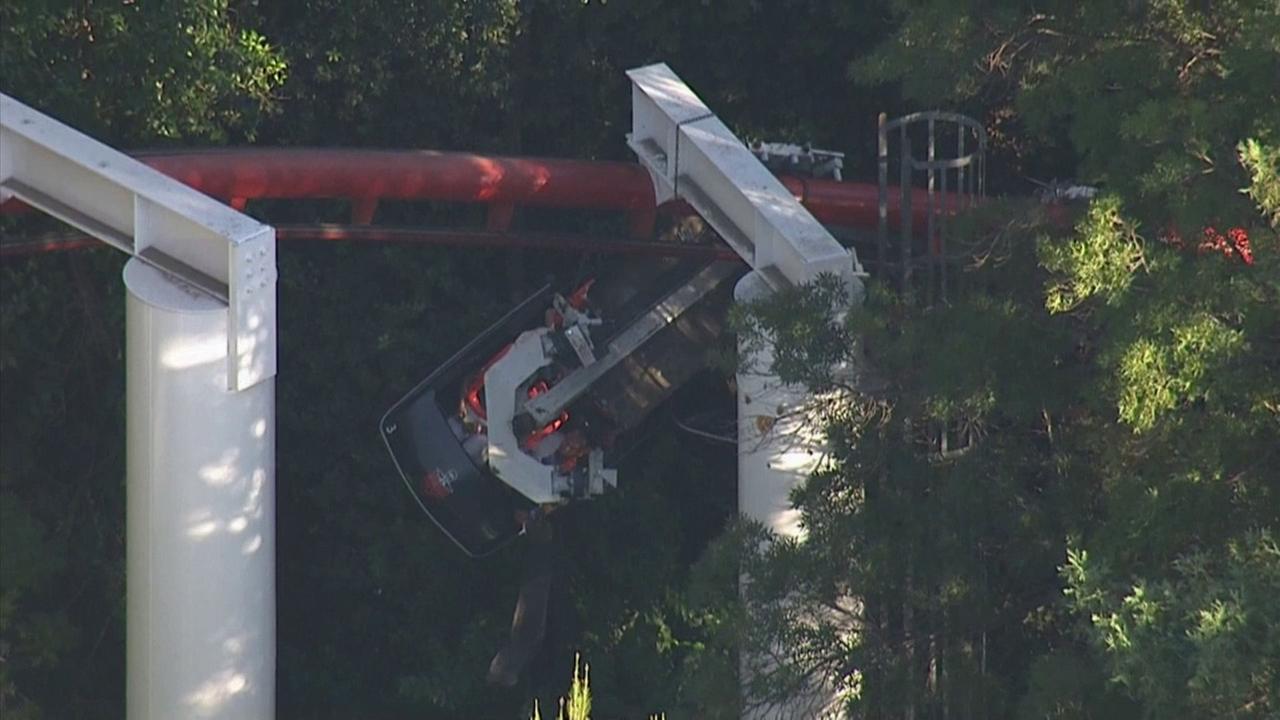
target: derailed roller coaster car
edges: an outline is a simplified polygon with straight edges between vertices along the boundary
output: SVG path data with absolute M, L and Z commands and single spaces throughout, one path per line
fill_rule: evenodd
M 732 283 L 745 268 L 733 262 L 702 264 L 665 260 L 649 266 L 627 265 L 616 277 L 583 284 L 565 298 L 544 287 L 472 341 L 393 406 L 383 418 L 380 430 L 405 484 L 428 516 L 470 556 L 488 555 L 522 533 L 524 524 L 547 507 L 595 495 L 616 484 L 616 472 L 607 467 L 616 434 L 629 430 L 701 367 L 707 345 L 719 334 Z
M 519 535 L 522 529 L 518 516 L 533 510 L 537 505 L 494 476 L 483 461 L 479 463 L 456 436 L 451 421 L 458 419 L 460 390 L 468 376 L 511 342 L 511 335 L 539 322 L 552 293 L 548 285 L 520 304 L 425 378 L 384 414 L 379 431 L 408 490 L 428 517 L 469 556 L 478 557 L 493 553 Z
M 525 523 L 539 514 L 537 509 L 598 494 L 616 481 L 614 471 L 604 468 L 604 447 L 609 444 L 608 422 L 589 407 L 589 398 L 574 404 L 575 419 L 571 425 L 568 404 L 546 423 L 532 424 L 522 414 L 525 401 L 551 389 L 560 378 L 593 360 L 590 327 L 600 322 L 585 313 L 587 282 L 567 299 L 542 289 L 444 364 L 388 412 L 381 423 L 382 435 L 407 486 L 423 510 L 467 553 L 476 557 L 492 552 L 520 533 Z

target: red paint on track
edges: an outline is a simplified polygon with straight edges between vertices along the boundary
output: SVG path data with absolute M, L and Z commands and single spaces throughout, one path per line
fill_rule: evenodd
M 652 184 L 646 169 L 634 163 L 488 156 L 457 152 L 341 149 L 231 148 L 200 151 L 136 153 L 136 159 L 206 194 L 242 209 L 249 200 L 343 199 L 352 202 L 354 225 L 343 229 L 293 228 L 279 234 L 282 239 L 308 239 L 441 242 L 466 237 L 493 245 L 523 245 L 540 242 L 527 233 L 507 233 L 514 206 L 611 210 L 628 213 L 631 237 L 646 240 L 652 235 L 656 214 Z M 819 221 L 828 224 L 873 230 L 878 224 L 878 187 L 874 184 L 785 177 L 779 179 Z M 372 220 L 380 200 L 421 200 L 487 204 L 490 210 L 485 233 L 423 230 L 360 229 Z M 912 196 L 913 220 L 916 228 L 925 227 L 928 192 L 916 189 Z M 888 223 L 897 227 L 899 197 L 894 187 L 887 197 Z M 0 210 L 20 212 L 21 203 L 9 201 Z M 554 245 L 572 244 L 571 236 L 561 235 Z M 23 243 L 32 252 L 53 250 Z M 70 249 L 71 245 L 58 245 L 55 249 Z M 19 253 L 5 250 L 6 257 Z

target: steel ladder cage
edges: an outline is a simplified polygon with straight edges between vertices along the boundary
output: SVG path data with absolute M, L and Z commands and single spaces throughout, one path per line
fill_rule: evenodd
M 947 265 L 955 259 L 947 256 L 947 239 L 950 219 L 954 214 L 977 206 L 985 194 L 987 134 L 980 121 L 958 113 L 933 110 L 913 113 L 889 120 L 884 112 L 878 116 L 878 207 L 877 268 L 888 281 L 896 268 L 901 292 L 909 292 L 917 259 L 914 250 L 917 240 L 913 223 L 913 191 L 917 176 L 923 176 L 926 187 L 926 226 L 923 238 L 923 254 L 926 271 L 926 301 L 946 300 L 948 286 Z M 888 212 L 891 140 L 895 137 L 899 171 L 897 189 L 899 193 L 899 260 L 891 260 L 889 246 L 890 226 Z M 943 151 L 938 138 L 939 129 L 953 127 L 956 138 L 955 157 L 940 157 Z M 918 160 L 913 153 L 911 129 L 925 126 L 926 157 Z

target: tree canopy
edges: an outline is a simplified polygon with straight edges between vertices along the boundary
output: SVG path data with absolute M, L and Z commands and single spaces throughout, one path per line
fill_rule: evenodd
M 591 707 L 598 717 L 738 717 L 738 651 L 768 647 L 790 659 L 754 691 L 784 695 L 815 673 L 844 688 L 852 717 L 1270 717 L 1280 712 L 1280 526 L 1280 13 L 1273 0 L 1018 3 L 929 0 L 622 3 L 185 0 L 165 3 L 21 2 L 0 5 L 4 92 L 122 148 L 233 144 L 416 147 L 601 158 L 626 158 L 627 67 L 666 60 L 744 137 L 803 141 L 847 151 L 847 176 L 873 175 L 876 113 L 942 107 L 979 117 L 991 139 L 991 186 L 1007 194 L 960 221 L 961 282 L 945 303 L 927 304 L 913 289 L 873 280 L 866 303 L 840 318 L 824 315 L 839 288 L 819 284 L 742 312 L 739 332 L 777 340 L 780 375 L 815 385 L 833 461 L 795 493 L 808 538 L 760 546 L 760 529 L 734 523 L 734 453 L 696 445 L 660 417 L 623 467 L 624 491 L 560 517 L 566 579 L 545 670 L 506 694 L 483 687 L 484 665 L 507 631 L 520 559 L 516 551 L 479 564 L 462 558 L 406 499 L 374 431 L 381 411 L 455 349 L 443 339 L 474 335 L 542 275 L 602 259 L 399 247 L 281 247 L 278 388 L 278 693 L 280 717 L 528 717 L 533 696 L 547 709 L 568 689 L 574 651 L 591 663 Z M 5 262 L 0 275 L 0 702 L 5 718 L 121 717 L 124 689 L 123 258 L 96 250 Z M 1101 188 L 1066 224 L 1028 196 L 1030 179 L 1072 178 Z M 850 385 L 828 371 L 843 360 L 867 369 L 875 385 Z M 322 204 L 251 211 L 328 218 L 345 209 Z M 44 230 L 37 220 L 0 218 L 6 238 Z M 438 208 L 400 208 L 413 221 L 449 214 Z M 740 569 L 754 578 L 745 602 L 736 591 Z M 727 402 L 716 389 L 684 402 Z
M 1279 14 L 1273 3 L 1053 3 L 1030 11 L 1022 4 L 895 3 L 899 29 L 853 68 L 864 81 L 899 81 L 908 97 L 978 109 L 993 132 L 998 173 L 1043 172 L 1044 156 L 1068 159 L 1052 168 L 1102 188 L 1067 228 L 1034 203 L 991 201 L 969 219 L 961 238 L 961 288 L 945 303 L 925 304 L 920 293 L 882 283 L 841 323 L 820 314 L 834 288 L 812 288 L 766 303 L 742 319 L 743 332 L 772 338 L 787 350 L 774 367 L 796 381 L 833 384 L 828 368 L 864 361 L 879 377 L 841 394 L 824 415 L 836 463 L 797 492 L 808 541 L 775 544 L 757 562 L 763 591 L 751 600 L 756 642 L 788 647 L 796 666 L 846 683 L 853 711 L 867 717 L 899 717 L 910 707 L 931 717 L 1270 717 L 1280 710 L 1276 521 L 1280 516 L 1280 263 L 1275 194 L 1280 187 Z M 862 601 L 854 618 L 825 612 L 842 596 Z M 761 679 L 761 692 L 788 690 L 785 675 Z M 791 607 L 799 587 L 807 613 Z

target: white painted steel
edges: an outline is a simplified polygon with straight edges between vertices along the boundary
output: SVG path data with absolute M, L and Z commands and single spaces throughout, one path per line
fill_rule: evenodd
M 276 267 L 274 230 L 27 106 L 8 95 L 0 94 L 0 199 L 11 195 L 121 250 L 180 277 L 225 303 L 224 310 L 229 316 L 227 387 L 239 391 L 276 375 Z
M 660 204 L 674 198 L 678 166 L 677 158 L 679 125 L 713 115 L 711 111 L 691 89 L 664 64 L 656 64 L 626 71 L 632 83 L 632 110 L 633 130 L 627 139 L 629 145 L 649 170 L 654 181 L 656 202 Z
M 228 315 L 224 304 L 135 258 L 127 263 L 123 274 L 128 293 L 126 318 L 127 384 L 127 717 L 131 720 L 169 720 L 175 718 L 214 718 L 220 720 L 270 720 L 275 706 L 274 380 L 270 376 L 239 392 L 228 390 Z
M 793 508 L 789 498 L 791 491 L 805 481 L 816 467 L 824 452 L 821 439 L 805 436 L 798 418 L 787 414 L 808 400 L 810 395 L 805 387 L 784 385 L 769 369 L 773 358 L 770 346 L 765 346 L 752 356 L 750 366 L 740 369 L 737 375 L 739 441 L 738 464 L 738 505 L 740 513 L 760 522 L 780 536 L 801 539 L 805 536 L 799 522 L 799 511 Z M 743 276 L 735 288 L 735 301 L 741 303 L 764 299 L 772 291 L 757 272 Z
M 484 377 L 486 422 L 488 441 L 488 462 L 491 470 L 503 481 L 536 503 L 556 503 L 562 501 L 556 479 L 554 466 L 545 465 L 522 451 L 513 429 L 513 420 L 518 409 L 518 390 L 537 370 L 550 362 L 544 350 L 543 339 L 550 331 L 545 327 L 521 333 L 506 353 L 487 370 Z
M 548 354 L 549 328 L 538 328 L 523 333 L 515 340 L 509 350 L 486 371 L 484 380 L 486 421 L 489 467 L 500 479 L 537 504 L 562 503 L 572 491 L 569 478 L 552 465 L 545 465 L 522 450 L 513 428 L 513 421 L 517 413 L 525 408 L 525 395 L 530 379 L 541 368 L 553 362 Z M 617 487 L 616 470 L 604 468 L 602 458 L 597 448 L 588 460 L 588 487 L 593 495 L 603 491 L 605 487 Z
M 813 397 L 805 387 L 784 385 L 769 369 L 773 359 L 771 346 L 765 345 L 751 359 L 752 363 L 737 373 L 738 411 L 738 500 L 740 513 L 763 524 L 777 536 L 803 541 L 805 533 L 800 523 L 800 513 L 790 503 L 790 493 L 818 469 L 827 452 L 820 428 L 806 421 L 803 409 Z M 754 704 L 745 689 L 754 675 L 768 673 L 779 662 L 776 656 L 743 654 L 740 660 L 740 676 L 744 689 L 743 720 L 809 720 L 840 717 L 841 699 L 837 690 L 818 683 L 783 704 L 760 706 Z M 743 277 L 735 287 L 735 301 L 740 303 L 763 299 L 773 290 L 759 273 L 753 272 Z M 744 576 L 741 581 L 744 585 L 751 580 Z
M 698 273 L 684 285 L 667 294 L 643 315 L 632 322 L 608 344 L 607 351 L 592 363 L 576 369 L 550 389 L 525 403 L 524 409 L 540 424 L 549 423 L 600 378 L 627 358 L 652 337 L 675 321 L 715 288 L 732 273 L 737 272 L 736 263 L 717 262 L 709 265 Z
M 809 283 L 825 272 L 839 277 L 854 303 L 863 298 L 862 270 L 853 252 L 842 247 L 757 158 L 664 63 L 627 71 L 633 86 L 633 130 L 627 142 L 650 172 L 659 203 L 676 196 L 687 201 L 753 269 L 734 288 L 737 302 L 759 299 L 786 287 Z M 806 480 L 817 467 L 825 452 L 821 432 L 798 411 L 812 398 L 807 388 L 783 385 L 771 371 L 772 355 L 768 347 L 753 358 L 755 371 L 741 370 L 737 377 L 738 394 L 739 512 L 763 524 L 780 537 L 804 539 L 799 514 L 790 503 L 790 492 Z M 819 685 L 781 705 L 758 707 L 744 696 L 744 719 L 769 720 L 838 716 L 840 700 L 835 689 Z M 744 654 L 741 670 L 744 687 L 753 675 L 769 671 L 774 658 Z
M 820 273 L 833 273 L 852 288 L 859 268 L 854 254 L 842 247 L 757 158 L 707 107 L 666 64 L 657 64 L 627 71 L 633 87 L 633 130 L 627 142 L 651 173 L 659 202 L 674 196 L 687 200 L 745 261 L 775 289 L 812 282 Z

